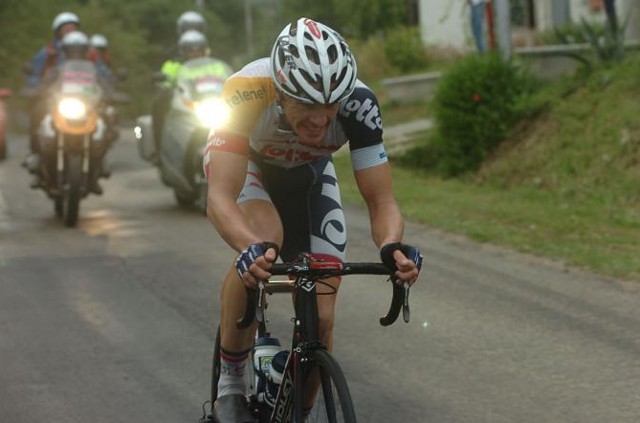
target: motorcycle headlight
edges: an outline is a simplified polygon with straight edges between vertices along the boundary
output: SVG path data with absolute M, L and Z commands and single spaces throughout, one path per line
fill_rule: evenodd
M 64 117 L 71 120 L 76 120 L 85 118 L 86 114 L 86 108 L 85 104 L 81 101 L 75 98 L 63 98 L 58 104 L 58 112 Z
M 225 103 L 219 99 L 209 99 L 198 103 L 195 106 L 195 112 L 201 124 L 209 128 L 215 128 L 225 123 L 229 116 L 229 110 Z

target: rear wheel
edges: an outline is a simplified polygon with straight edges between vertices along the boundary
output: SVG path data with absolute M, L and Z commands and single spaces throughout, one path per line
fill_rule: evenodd
M 311 364 L 312 368 L 311 374 L 319 373 L 321 384 L 317 397 L 306 422 L 313 423 L 356 423 L 356 415 L 347 383 L 343 373 L 336 360 L 325 350 L 320 349 L 313 352 Z M 295 421 L 295 416 L 291 421 Z

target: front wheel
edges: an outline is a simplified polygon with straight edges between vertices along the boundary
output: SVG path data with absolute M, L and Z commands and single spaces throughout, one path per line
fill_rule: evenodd
M 64 200 L 63 198 L 58 196 L 54 200 L 54 210 L 56 214 L 56 216 L 61 217 L 63 216 L 64 208 Z
M 82 170 L 82 156 L 70 155 L 66 164 L 66 185 L 64 191 L 64 202 L 63 219 L 66 226 L 71 227 L 75 226 L 77 222 L 79 211 L 79 205 L 82 194 L 81 189 L 83 173 Z
M 314 404 L 309 413 L 308 418 L 305 422 L 314 423 L 356 423 L 356 417 L 355 411 L 347 383 L 343 373 L 336 360 L 325 350 L 319 349 L 312 353 L 310 379 L 319 374 L 320 378 L 320 387 Z M 314 384 L 304 383 L 308 386 Z M 292 422 L 296 421 L 294 416 Z

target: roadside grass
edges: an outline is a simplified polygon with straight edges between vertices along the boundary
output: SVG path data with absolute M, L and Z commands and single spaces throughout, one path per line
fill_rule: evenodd
M 546 92 L 563 93 L 549 99 L 544 111 L 530 121 L 523 123 L 477 173 L 454 179 L 442 179 L 431 172 L 403 168 L 392 161 L 396 196 L 407 219 L 478 241 L 500 245 L 519 251 L 553 259 L 575 267 L 622 279 L 640 281 L 640 123 L 638 119 L 640 91 L 640 79 L 636 77 L 640 68 L 640 56 L 636 55 L 615 68 L 598 70 L 569 92 L 552 87 Z M 363 205 L 353 179 L 348 158 L 340 155 L 336 160 L 344 201 Z M 420 142 L 428 142 L 428 135 Z

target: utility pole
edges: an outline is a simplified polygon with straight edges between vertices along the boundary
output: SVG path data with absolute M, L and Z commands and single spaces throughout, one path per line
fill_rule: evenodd
M 511 34 L 510 9 L 509 0 L 492 0 L 494 11 L 497 42 L 501 58 L 506 61 L 510 60 L 512 52 Z
M 247 48 L 249 57 L 252 58 L 254 54 L 253 29 L 253 22 L 250 1 L 252 0 L 244 0 L 245 28 L 246 32 L 247 44 Z

